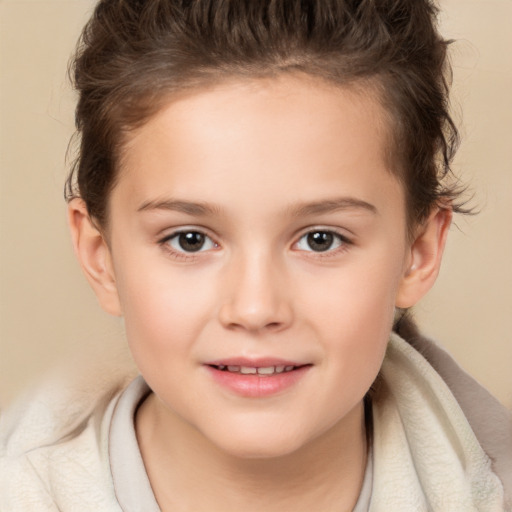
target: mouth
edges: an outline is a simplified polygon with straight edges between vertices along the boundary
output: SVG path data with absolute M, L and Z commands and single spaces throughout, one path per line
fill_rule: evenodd
M 253 366 L 231 365 L 227 365 L 221 364 L 217 365 L 211 364 L 210 367 L 219 371 L 245 375 L 256 375 L 266 377 L 291 372 L 293 371 L 309 365 L 286 365 L 264 366 Z
M 239 396 L 250 398 L 262 398 L 277 395 L 295 386 L 304 379 L 313 364 L 302 364 L 296 362 L 272 359 L 249 360 L 242 358 L 210 362 L 205 365 L 214 381 L 224 389 Z

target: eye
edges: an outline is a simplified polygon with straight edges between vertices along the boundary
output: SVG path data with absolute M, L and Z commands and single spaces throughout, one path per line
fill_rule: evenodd
M 217 247 L 217 244 L 209 237 L 203 233 L 198 231 L 189 231 L 184 231 L 176 233 L 162 241 L 169 245 L 174 251 L 178 252 L 193 253 L 208 250 Z
M 302 236 L 297 243 L 297 248 L 300 250 L 312 252 L 325 252 L 337 249 L 343 245 L 350 243 L 347 239 L 339 234 L 332 231 L 322 230 L 312 231 Z

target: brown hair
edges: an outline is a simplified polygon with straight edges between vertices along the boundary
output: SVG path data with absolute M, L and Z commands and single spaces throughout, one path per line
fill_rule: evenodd
M 435 205 L 451 202 L 455 210 L 464 211 L 455 201 L 460 192 L 454 184 L 445 184 L 459 139 L 448 110 L 447 43 L 436 30 L 437 9 L 431 0 L 100 0 L 82 35 L 72 66 L 72 73 L 79 98 L 76 113 L 76 128 L 81 141 L 78 157 L 66 183 L 66 199 L 79 196 L 85 201 L 90 215 L 101 225 L 107 225 L 108 195 L 115 184 L 125 134 L 143 123 L 158 110 L 173 92 L 187 88 L 204 86 L 229 77 L 263 77 L 288 72 L 301 72 L 341 85 L 362 84 L 377 93 L 391 120 L 390 152 L 395 163 L 393 171 L 404 185 L 409 222 L 421 222 Z

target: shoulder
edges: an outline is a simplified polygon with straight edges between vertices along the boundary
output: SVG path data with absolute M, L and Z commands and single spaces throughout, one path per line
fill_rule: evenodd
M 482 448 L 489 458 L 494 471 L 500 478 L 503 483 L 508 500 L 512 501 L 512 412 L 505 407 L 481 385 L 458 365 L 456 361 L 443 349 L 435 342 L 419 333 L 415 326 L 410 322 L 399 333 L 414 349 L 422 355 L 440 376 L 446 384 L 455 398 Z
M 125 379 L 107 385 L 82 387 L 65 385 L 61 382 L 52 382 L 11 407 L 0 416 L 0 508 L 3 512 L 42 510 L 83 510 L 116 511 L 120 510 L 115 499 L 108 461 L 108 432 L 113 411 L 121 389 L 126 385 Z

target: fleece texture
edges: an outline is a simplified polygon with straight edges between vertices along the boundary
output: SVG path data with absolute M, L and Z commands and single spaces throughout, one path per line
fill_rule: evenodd
M 503 484 L 493 470 L 490 459 L 484 451 L 464 413 L 446 383 L 421 354 L 394 333 L 390 341 L 381 371 L 381 379 L 374 401 L 374 436 L 373 440 L 374 460 L 373 492 L 370 512 L 392 511 L 439 512 L 501 512 L 505 510 Z

